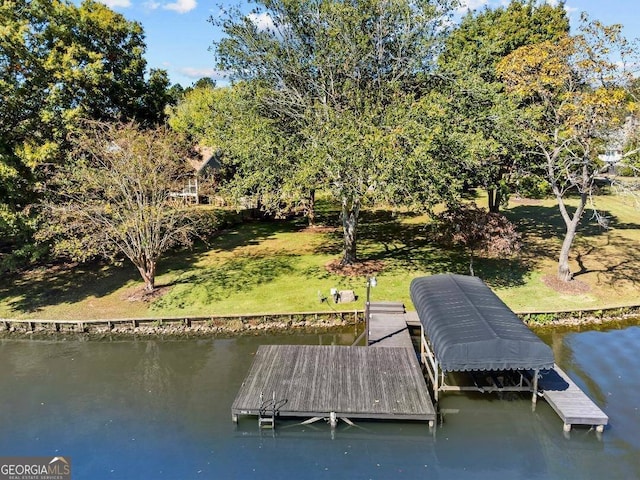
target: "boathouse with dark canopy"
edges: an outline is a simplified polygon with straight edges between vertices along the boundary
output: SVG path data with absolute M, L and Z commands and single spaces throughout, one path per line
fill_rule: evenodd
M 454 391 L 478 391 L 482 392 L 527 391 L 532 392 L 532 403 L 541 394 L 564 421 L 564 431 L 570 431 L 572 424 L 595 425 L 600 433 L 608 422 L 608 418 L 570 379 L 555 363 L 552 350 L 516 316 L 514 312 L 479 278 L 452 274 L 441 274 L 413 279 L 410 286 L 410 294 L 421 325 L 420 358 L 428 374 L 436 403 L 441 392 Z M 455 382 L 449 382 L 449 374 L 458 374 Z M 460 376 L 466 376 L 470 382 L 460 383 Z
M 433 388 L 434 398 L 438 399 L 439 392 L 454 390 L 494 391 L 537 391 L 537 378 L 541 370 L 551 369 L 554 365 L 553 351 L 519 319 L 481 279 L 462 275 L 442 274 L 414 279 L 411 283 L 410 294 L 423 328 L 421 355 L 423 364 L 427 367 Z M 446 380 L 448 372 L 468 372 L 473 380 L 473 386 L 447 385 Z M 518 373 L 515 384 L 508 384 L 496 372 L 513 371 Z M 479 385 L 477 380 L 479 376 L 490 379 L 490 385 Z

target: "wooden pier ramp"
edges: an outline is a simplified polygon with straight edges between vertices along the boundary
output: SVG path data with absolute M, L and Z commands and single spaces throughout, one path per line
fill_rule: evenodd
M 369 331 L 368 342 L 370 347 L 408 347 L 414 350 L 409 332 L 403 303 L 387 302 L 381 302 L 379 303 L 371 303 L 369 310 Z
M 569 432 L 573 425 L 585 425 L 594 426 L 598 432 L 602 432 L 608 423 L 608 416 L 573 382 L 565 372 L 555 364 L 553 369 L 541 372 L 541 379 L 539 385 L 544 393 L 544 398 L 564 422 L 564 431 Z
M 322 418 L 343 419 L 348 422 L 353 419 L 415 420 L 428 422 L 431 428 L 435 423 L 436 413 L 404 319 L 404 308 L 403 304 L 387 303 L 378 308 L 374 303 L 370 312 L 373 320 L 369 346 L 329 346 L 263 345 L 259 347 L 252 365 L 232 405 L 232 419 L 237 422 L 241 415 L 256 416 L 260 419 L 270 414 L 272 418 L 281 417 L 303 418 L 310 421 Z

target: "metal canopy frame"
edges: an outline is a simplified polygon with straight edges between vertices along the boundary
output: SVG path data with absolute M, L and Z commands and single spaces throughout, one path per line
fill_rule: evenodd
M 434 402 L 439 402 L 439 392 L 454 391 L 473 391 L 485 393 L 502 392 L 532 392 L 532 406 L 535 407 L 537 400 L 538 380 L 540 369 L 534 369 L 532 375 L 532 382 L 526 374 L 531 370 L 504 370 L 519 373 L 519 381 L 517 385 L 500 385 L 495 381 L 493 386 L 485 386 L 481 387 L 477 385 L 470 386 L 454 385 L 448 385 L 446 382 L 446 373 L 442 370 L 433 350 L 425 334 L 424 326 L 420 325 L 420 357 L 422 365 L 425 367 L 433 389 Z

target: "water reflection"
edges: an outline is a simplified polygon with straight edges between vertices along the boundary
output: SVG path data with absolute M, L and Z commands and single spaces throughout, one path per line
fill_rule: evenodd
M 321 335 L 293 335 L 174 341 L 161 340 L 113 341 L 0 341 L 0 455 L 69 455 L 73 459 L 75 478 L 289 478 L 498 478 L 640 478 L 640 401 L 636 391 L 640 384 L 640 326 L 606 331 L 567 332 L 544 334 L 544 339 L 553 347 L 558 363 L 610 416 L 610 426 L 599 441 L 592 430 L 575 427 L 569 440 L 562 435 L 562 422 L 544 401 L 532 412 L 528 395 L 522 397 L 473 394 L 446 394 L 440 403 L 444 414 L 434 433 L 423 422 L 356 422 L 355 428 L 342 423 L 333 432 L 325 422 L 302 426 L 298 421 L 282 421 L 274 432 L 259 431 L 256 420 L 244 417 L 236 427 L 230 420 L 230 406 L 260 344 L 350 344 L 356 336 L 349 329 Z

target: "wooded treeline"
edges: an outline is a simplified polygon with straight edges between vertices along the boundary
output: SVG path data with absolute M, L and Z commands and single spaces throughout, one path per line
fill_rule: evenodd
M 57 254 L 80 259 L 125 256 L 134 263 L 151 291 L 157 258 L 168 248 L 186 242 L 202 228 L 191 210 L 177 203 L 170 193 L 179 191 L 190 173 L 187 161 L 197 148 L 214 152 L 217 168 L 215 191 L 233 205 L 249 200 L 273 215 L 302 211 L 313 225 L 316 191 L 329 192 L 340 207 L 344 245 L 341 264 L 356 263 L 360 209 L 379 203 L 433 213 L 435 205 L 444 205 L 448 214 L 438 216 L 443 231 L 467 248 L 513 253 L 519 240 L 499 211 L 511 195 L 554 195 L 568 230 L 559 257 L 559 277 L 570 281 L 569 252 L 585 209 L 594 204 L 595 179 L 605 166 L 598 156 L 614 144 L 627 151 L 627 170 L 635 171 L 635 115 L 638 81 L 623 67 L 635 65 L 636 47 L 622 36 L 620 26 L 606 26 L 584 17 L 579 31 L 571 33 L 564 5 L 515 0 L 507 6 L 454 17 L 456 0 L 261 0 L 251 16 L 232 9 L 217 23 L 226 35 L 215 47 L 218 68 L 232 72 L 232 85 L 219 87 L 205 79 L 186 91 L 170 84 L 165 71 L 146 68 L 143 28 L 93 0 L 77 4 L 44 0 L 13 0 L 0 6 L 0 94 L 0 240 L 4 269 Z M 487 211 L 469 210 L 461 197 L 470 187 L 487 190 Z M 578 197 L 578 208 L 567 208 L 567 196 Z

